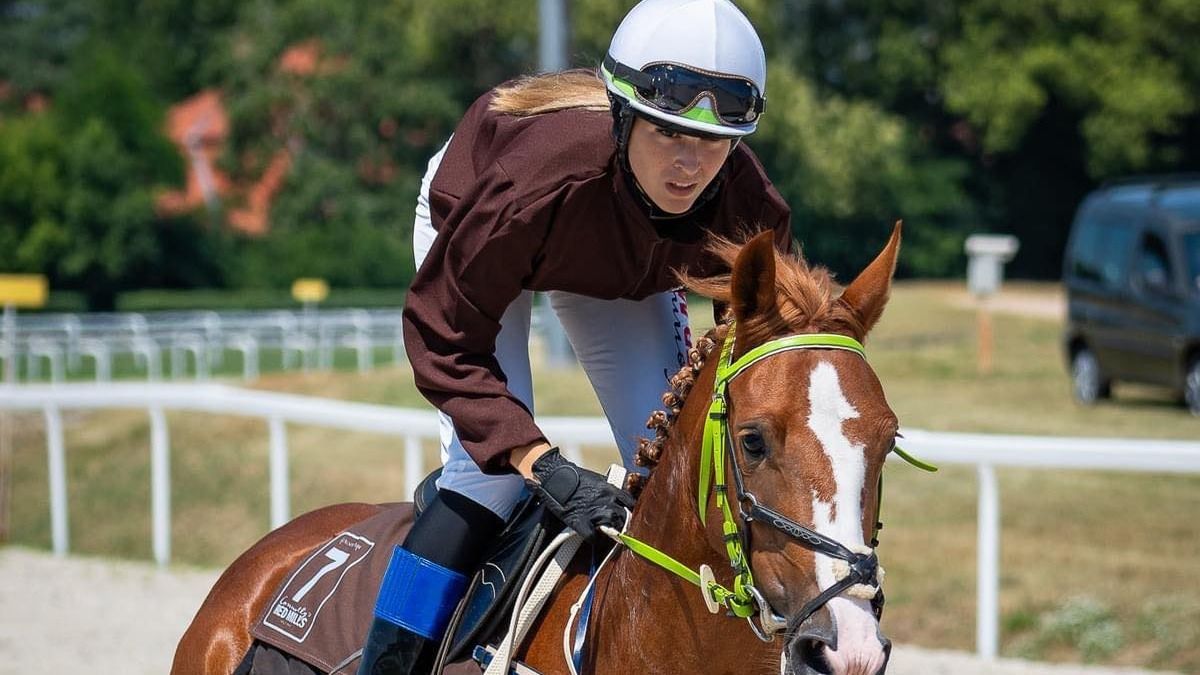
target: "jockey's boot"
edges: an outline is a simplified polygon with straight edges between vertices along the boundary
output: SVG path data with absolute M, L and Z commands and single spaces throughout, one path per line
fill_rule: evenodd
M 497 533 L 503 529 L 504 521 L 489 509 L 460 494 L 440 489 L 438 495 L 418 517 L 402 545 L 394 549 L 377 598 L 375 616 L 362 653 L 358 675 L 426 675 L 431 671 L 450 616 L 465 593 L 468 580 L 479 565 Z

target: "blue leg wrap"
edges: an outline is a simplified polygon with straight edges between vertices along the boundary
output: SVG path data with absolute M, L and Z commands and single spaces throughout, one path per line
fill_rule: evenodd
M 452 613 L 466 590 L 467 576 L 434 563 L 397 546 L 394 550 L 378 594 L 374 615 L 379 618 L 431 640 L 441 638 Z

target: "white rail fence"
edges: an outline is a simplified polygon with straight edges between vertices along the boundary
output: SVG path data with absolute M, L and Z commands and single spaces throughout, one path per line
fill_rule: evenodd
M 45 419 L 49 470 L 52 546 L 56 555 L 66 555 L 69 549 L 65 448 L 62 415 L 63 410 L 147 409 L 151 426 L 152 535 L 154 556 L 161 566 L 170 560 L 170 521 L 169 436 L 165 410 L 211 413 L 265 419 L 269 432 L 271 526 L 283 525 L 290 517 L 287 428 L 289 423 L 378 433 L 403 437 L 405 448 L 405 492 L 410 495 L 429 467 L 424 466 L 421 441 L 438 438 L 437 416 L 433 412 L 242 389 L 218 384 L 160 384 L 132 383 L 0 386 L 0 410 L 41 411 Z M 975 466 L 979 482 L 977 569 L 977 651 L 982 658 L 995 658 L 998 650 L 1000 501 L 995 472 L 996 467 L 1108 470 L 1137 472 L 1200 473 L 1200 442 L 1091 438 L 1072 438 L 930 432 L 905 428 L 904 449 L 936 464 Z M 538 424 L 576 460 L 583 446 L 615 446 L 609 427 L 603 418 L 542 417 Z
M 0 337 L 0 360 L 13 363 L 7 366 L 16 375 L 18 362 L 25 364 L 21 374 L 26 382 L 47 379 L 54 383 L 80 374 L 88 358 L 94 363 L 94 379 L 106 382 L 113 374 L 115 358 L 122 356 L 133 358 L 137 372 L 147 380 L 181 379 L 190 368 L 196 380 L 206 380 L 212 370 L 231 365 L 223 363 L 231 352 L 239 355 L 243 380 L 257 379 L 263 351 L 281 351 L 283 368 L 330 369 L 337 351 L 353 350 L 358 370 L 365 371 L 374 367 L 374 350 L 387 349 L 393 362 L 404 359 L 399 308 L 390 309 L 278 310 L 250 311 L 170 311 L 141 313 L 33 314 L 12 318 Z M 42 364 L 47 364 L 47 376 L 42 375 Z

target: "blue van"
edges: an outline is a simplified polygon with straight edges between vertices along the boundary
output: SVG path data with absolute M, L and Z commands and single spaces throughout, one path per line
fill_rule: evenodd
M 1068 300 L 1068 319 L 1064 345 L 1076 400 L 1088 405 L 1111 395 L 1113 381 L 1124 381 L 1164 386 L 1178 392 L 1192 413 L 1200 416 L 1200 175 L 1135 178 L 1108 183 L 1085 197 L 1074 219 L 1065 257 L 1063 278 Z

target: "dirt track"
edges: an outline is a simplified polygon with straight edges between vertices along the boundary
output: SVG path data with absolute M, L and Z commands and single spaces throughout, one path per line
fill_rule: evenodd
M 153 565 L 82 558 L 58 559 L 45 553 L 16 548 L 0 548 L 0 675 L 56 675 L 73 672 L 121 675 L 162 675 L 169 670 L 175 644 L 216 577 L 216 572 L 173 569 L 159 572 Z M 967 654 L 898 646 L 888 673 L 895 675 L 1132 675 L 1146 671 L 1057 666 L 1005 660 L 985 666 Z

